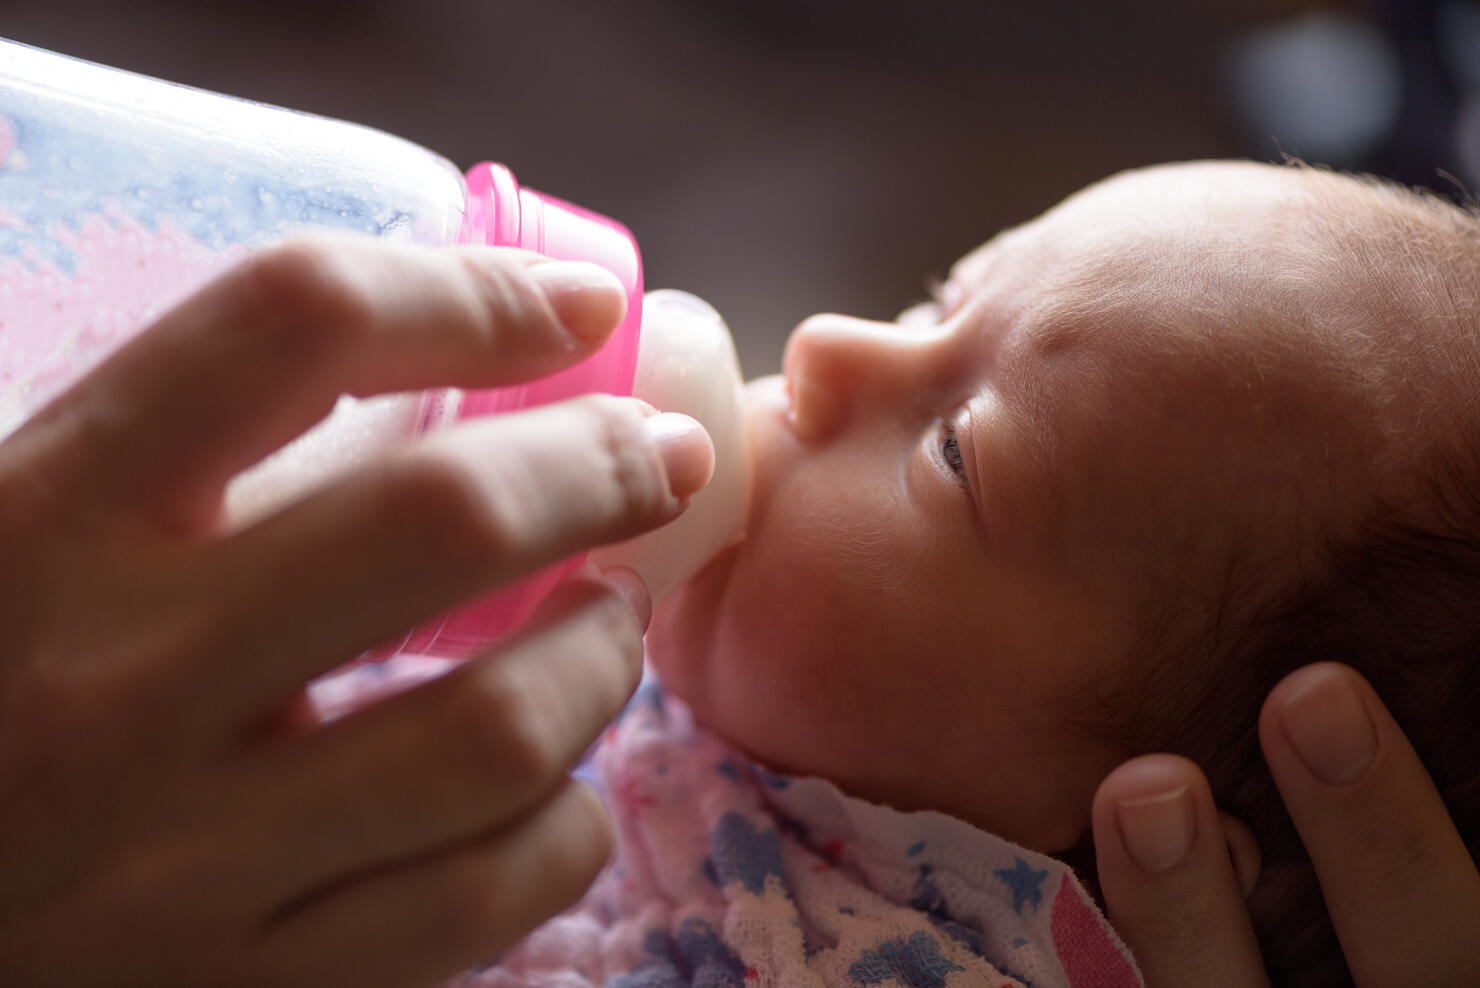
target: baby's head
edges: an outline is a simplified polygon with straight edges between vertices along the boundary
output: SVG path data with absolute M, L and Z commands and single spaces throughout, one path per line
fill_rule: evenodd
M 1251 823 L 1266 858 L 1264 889 L 1279 891 L 1279 951 L 1308 955 L 1321 931 L 1319 894 L 1260 760 L 1254 728 L 1261 699 L 1284 673 L 1315 658 L 1347 661 L 1372 679 L 1436 775 L 1468 837 L 1480 821 L 1480 790 L 1462 785 L 1480 765 L 1464 712 L 1480 692 L 1480 386 L 1480 221 L 1454 207 L 1395 188 L 1303 168 L 1218 163 L 1160 167 L 1119 176 L 1080 192 L 1036 221 L 1003 234 L 959 262 L 933 304 L 889 324 L 820 315 L 801 325 L 788 343 L 785 377 L 754 381 L 749 392 L 756 477 L 748 536 L 672 597 L 656 616 L 648 650 L 667 682 L 715 730 L 781 770 L 830 777 L 855 794 L 905 808 L 940 808 L 1035 849 L 1065 853 L 1083 842 L 1094 788 L 1112 767 L 1141 750 L 1181 750 L 1205 765 L 1222 805 Z

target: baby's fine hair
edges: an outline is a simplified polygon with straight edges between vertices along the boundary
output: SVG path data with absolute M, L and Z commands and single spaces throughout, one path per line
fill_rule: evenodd
M 1268 592 L 1269 583 L 1231 568 L 1222 605 L 1187 626 L 1184 616 L 1163 614 L 1148 625 L 1142 649 L 1129 666 L 1151 671 L 1119 690 L 1105 706 L 1130 712 L 1108 734 L 1128 751 L 1164 750 L 1183 754 L 1205 767 L 1218 804 L 1249 824 L 1261 847 L 1265 877 L 1250 903 L 1274 984 L 1322 985 L 1351 983 L 1315 875 L 1262 758 L 1256 729 L 1261 705 L 1275 684 L 1293 670 L 1316 661 L 1343 661 L 1368 678 L 1422 758 L 1473 857 L 1480 848 L 1480 736 L 1475 712 L 1480 701 L 1480 211 L 1366 176 L 1321 182 L 1331 198 L 1324 236 L 1332 256 L 1352 265 L 1379 265 L 1371 334 L 1394 333 L 1393 314 L 1420 312 L 1459 328 L 1459 352 L 1437 354 L 1436 370 L 1462 385 L 1436 390 L 1459 398 L 1435 417 L 1420 453 L 1409 466 L 1412 497 L 1372 504 L 1357 532 L 1326 539 L 1294 589 Z M 1376 257 L 1371 236 L 1346 238 L 1350 211 L 1365 212 L 1384 234 Z M 1401 326 L 1396 329 L 1423 346 L 1423 327 Z M 1208 673 L 1193 682 L 1188 668 Z

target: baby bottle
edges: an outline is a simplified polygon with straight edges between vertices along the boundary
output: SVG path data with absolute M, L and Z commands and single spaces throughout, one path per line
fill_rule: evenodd
M 0 40 L 0 438 L 169 307 L 229 265 L 294 233 L 330 229 L 425 245 L 484 244 L 522 247 L 559 259 L 593 261 L 610 269 L 628 290 L 628 315 L 603 348 L 579 365 L 528 385 L 473 391 L 447 389 L 358 400 L 345 395 L 328 419 L 233 482 L 227 500 L 233 518 L 246 521 L 386 446 L 458 420 L 522 408 L 592 391 L 632 394 L 644 308 L 640 256 L 631 234 L 619 224 L 559 199 L 520 187 L 507 167 L 483 162 L 464 174 L 424 147 L 369 128 L 192 89 Z M 578 560 L 569 560 L 421 628 L 386 650 L 461 656 L 496 638 L 520 622 Z M 661 332 L 678 354 L 679 325 L 696 326 L 695 339 L 729 335 L 708 307 L 689 296 L 659 303 Z M 666 344 L 649 347 L 649 356 L 680 374 L 699 374 L 681 359 L 657 359 Z
M 709 483 L 694 495 L 678 520 L 635 539 L 593 550 L 588 558 L 601 567 L 624 565 L 636 571 L 645 581 L 655 604 L 693 575 L 714 556 L 741 537 L 750 505 L 751 463 L 739 365 L 730 332 L 719 314 L 699 297 L 676 290 L 658 290 L 646 295 L 632 394 L 662 410 L 680 412 L 699 420 L 709 433 L 715 449 L 715 469 Z M 460 657 L 499 637 L 527 615 L 559 578 L 583 561 L 579 556 L 556 565 L 539 578 L 423 625 L 387 651 Z

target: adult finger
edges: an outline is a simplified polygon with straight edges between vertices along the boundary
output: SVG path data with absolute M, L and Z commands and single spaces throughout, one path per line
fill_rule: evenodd
M 351 984 L 372 986 L 422 986 L 497 956 L 548 917 L 575 902 L 604 865 L 611 849 L 611 825 L 598 796 L 582 783 L 569 781 L 546 803 L 512 827 L 480 841 L 364 879 L 307 902 L 272 925 L 263 942 L 261 978 L 250 983 L 285 985 Z
M 1246 988 L 1269 983 L 1209 786 L 1196 764 L 1176 756 L 1160 754 L 1137 758 L 1116 769 L 1102 783 L 1093 802 L 1092 819 L 1098 873 L 1111 922 L 1132 949 L 1149 988 L 1181 988 L 1192 985 Z
M 712 471 L 713 448 L 698 422 L 676 413 L 646 415 L 639 402 L 607 396 L 592 397 L 477 422 L 441 433 L 379 462 L 242 533 L 208 548 L 201 559 L 212 579 L 208 600 L 220 640 L 206 663 L 196 658 L 177 669 L 182 680 L 218 702 L 196 704 L 203 725 L 228 725 L 275 707 L 310 679 L 420 621 L 491 587 L 566 556 L 579 548 L 628 538 L 674 518 Z
M 591 264 L 547 261 L 530 253 L 494 248 L 413 248 L 351 238 L 316 238 L 262 251 L 177 306 L 37 416 L 21 431 L 44 452 L 64 491 L 182 523 L 210 521 L 227 480 L 324 417 L 342 393 L 365 394 L 440 386 L 491 386 L 549 373 L 592 352 L 623 317 L 626 295 L 615 276 Z
M 1480 984 L 1480 875 L 1422 763 L 1369 684 L 1349 667 L 1323 662 L 1292 673 L 1273 690 L 1262 711 L 1259 728 L 1267 762 L 1314 865 L 1349 967 L 1358 985 L 1439 985 Z
M 395 860 L 403 860 L 466 841 L 517 818 L 548 795 L 630 697 L 641 676 L 642 636 L 649 608 L 645 589 L 634 573 L 623 572 L 620 583 L 582 572 L 564 583 L 536 617 L 535 626 L 492 654 L 471 661 L 427 684 L 360 711 L 301 739 L 289 739 L 264 755 L 264 783 L 250 802 L 259 807 L 250 838 L 261 852 L 239 856 L 257 863 L 247 880 L 268 900 Z

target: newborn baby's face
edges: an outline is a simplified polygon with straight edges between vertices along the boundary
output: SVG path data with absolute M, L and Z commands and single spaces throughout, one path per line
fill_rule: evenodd
M 1305 190 L 1335 177 L 1249 164 L 1173 166 L 1121 176 L 1085 190 L 1034 222 L 1001 235 L 954 266 L 937 311 L 914 310 L 893 324 L 822 315 L 800 325 L 788 344 L 784 376 L 753 381 L 749 394 L 756 477 L 749 535 L 665 604 L 648 638 L 650 655 L 666 681 L 709 726 L 780 770 L 830 777 L 853 793 L 906 808 L 937 807 L 1040 850 L 1064 850 L 1081 836 L 1094 787 L 1123 756 L 1072 723 L 1095 722 L 1158 608 L 1214 607 L 1231 552 L 1290 570 L 1305 533 L 1362 500 L 1361 460 L 1369 451 L 1363 386 L 1345 371 L 1347 341 L 1291 327 L 1261 300 L 1289 263 L 1270 243 L 1300 236 L 1301 221 L 1319 208 Z M 1334 273 L 1310 295 L 1345 291 Z

